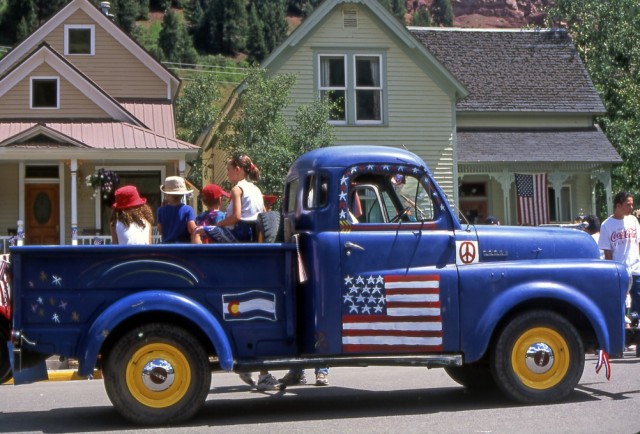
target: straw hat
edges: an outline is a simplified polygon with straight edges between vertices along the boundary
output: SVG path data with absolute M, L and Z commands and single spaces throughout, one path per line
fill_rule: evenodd
M 164 194 L 177 195 L 184 195 L 189 194 L 194 190 L 187 190 L 184 179 L 178 176 L 172 176 L 165 178 L 164 184 L 159 188 Z
M 123 210 L 140 206 L 145 204 L 148 200 L 141 198 L 136 187 L 131 185 L 127 185 L 119 188 L 115 191 L 115 202 L 112 207 L 115 211 Z

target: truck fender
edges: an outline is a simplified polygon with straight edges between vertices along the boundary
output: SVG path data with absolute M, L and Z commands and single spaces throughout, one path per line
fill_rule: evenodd
M 516 286 L 500 294 L 488 307 L 477 322 L 474 332 L 465 343 L 465 361 L 473 362 L 480 359 L 485 352 L 497 325 L 511 309 L 518 305 L 532 300 L 545 298 L 550 299 L 555 299 L 566 302 L 581 311 L 592 325 L 601 348 L 608 352 L 610 351 L 610 337 L 604 316 L 595 303 L 579 291 L 569 286 L 556 283 L 542 282 L 535 282 Z
M 98 354 L 103 343 L 111 330 L 123 321 L 137 314 L 155 311 L 164 311 L 174 313 L 185 317 L 196 323 L 208 338 L 215 349 L 221 368 L 229 372 L 233 367 L 233 358 L 230 344 L 222 327 L 216 318 L 200 304 L 191 299 L 176 293 L 156 290 L 141 292 L 124 297 L 111 305 L 96 318 L 83 339 L 80 347 L 81 353 L 78 375 L 87 376 L 93 373 Z

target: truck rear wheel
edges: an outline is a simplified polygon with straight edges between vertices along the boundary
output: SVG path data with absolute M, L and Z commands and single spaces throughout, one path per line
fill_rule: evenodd
M 491 366 L 497 384 L 507 396 L 522 403 L 531 404 L 562 400 L 570 394 L 578 383 L 583 372 L 585 359 L 583 343 L 578 333 L 571 323 L 555 312 L 547 311 L 531 311 L 516 317 L 503 329 L 493 349 Z
M 4 383 L 8 381 L 12 378 L 12 373 L 11 369 L 9 355 L 10 357 L 9 351 L 7 347 L 7 343 L 10 338 L 9 333 L 9 329 L 4 324 L 0 324 L 0 384 Z
M 190 334 L 181 328 L 161 323 L 152 323 L 137 328 L 124 335 L 115 345 L 107 357 L 104 369 L 104 379 L 106 391 L 112 403 L 125 418 L 138 424 L 153 425 L 183 421 L 194 415 L 202 406 L 210 390 L 211 376 L 208 357 L 201 344 Z

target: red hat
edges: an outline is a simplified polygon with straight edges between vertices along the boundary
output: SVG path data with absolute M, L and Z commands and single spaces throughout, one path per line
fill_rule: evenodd
M 113 209 L 117 211 L 131 208 L 143 205 L 147 202 L 146 199 L 140 197 L 138 191 L 136 187 L 131 185 L 127 185 L 119 188 L 115 191 L 115 202 L 113 205 Z
M 204 202 L 209 201 L 217 199 L 221 196 L 230 197 L 229 193 L 223 190 L 219 185 L 215 184 L 207 184 L 203 189 L 201 193 L 201 197 Z

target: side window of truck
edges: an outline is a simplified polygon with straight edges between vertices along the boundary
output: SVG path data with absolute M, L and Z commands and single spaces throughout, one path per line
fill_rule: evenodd
M 284 210 L 287 214 L 295 211 L 296 204 L 296 200 L 298 185 L 299 180 L 297 178 L 288 182 L 286 186 L 285 201 L 284 206 Z
M 433 201 L 429 194 L 428 180 L 398 173 L 393 174 L 366 174 L 352 179 L 349 201 L 349 215 L 352 223 L 386 223 L 431 221 L 435 218 Z
M 307 177 L 305 181 L 304 198 L 303 202 L 306 209 L 322 208 L 328 204 L 328 176 L 324 174 L 312 174 Z

